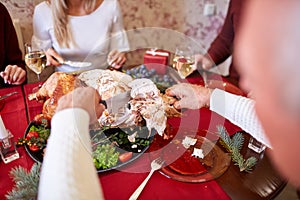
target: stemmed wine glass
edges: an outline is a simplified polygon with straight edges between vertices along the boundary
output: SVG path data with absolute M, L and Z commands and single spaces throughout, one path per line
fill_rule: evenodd
M 184 79 L 185 78 L 191 74 L 196 68 L 195 64 L 194 66 L 195 61 L 194 57 L 194 53 L 190 47 L 177 47 L 175 53 L 173 60 L 173 68 L 177 70 L 180 77 Z
M 47 61 L 45 52 L 43 50 L 39 49 L 33 49 L 31 45 L 29 44 L 25 44 L 25 62 L 28 68 L 32 70 L 33 72 L 37 74 L 38 80 L 39 82 L 40 80 L 40 75 L 44 68 L 45 68 L 46 64 Z
M 25 44 L 25 62 L 28 68 L 32 70 L 36 75 L 37 73 L 38 82 L 40 82 L 40 75 L 46 66 L 47 58 L 46 60 L 46 55 L 44 51 L 40 49 L 33 49 L 31 45 L 29 44 Z M 39 88 L 34 88 L 34 92 L 37 89 Z

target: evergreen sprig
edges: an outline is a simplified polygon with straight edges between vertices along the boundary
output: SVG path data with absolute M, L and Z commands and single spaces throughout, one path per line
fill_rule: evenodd
M 11 191 L 6 194 L 6 198 L 9 200 L 14 200 L 16 199 L 21 200 L 36 199 L 38 191 L 38 187 L 40 175 L 40 171 L 41 165 L 40 163 L 35 163 L 29 172 L 27 170 L 20 166 L 15 168 L 10 171 L 10 175 L 14 182 L 15 182 L 15 186 L 14 187 Z
M 220 136 L 220 142 L 221 144 L 230 154 L 234 163 L 240 168 L 240 171 L 243 171 L 250 172 L 257 162 L 256 158 L 252 156 L 245 160 L 241 154 L 240 151 L 242 147 L 244 142 L 244 138 L 241 132 L 236 133 L 231 139 L 225 127 L 221 126 L 217 126 L 217 129 Z

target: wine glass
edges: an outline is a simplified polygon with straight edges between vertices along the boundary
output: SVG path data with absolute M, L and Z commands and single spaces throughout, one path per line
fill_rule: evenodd
M 32 70 L 35 74 L 37 74 L 38 81 L 40 82 L 40 75 L 46 66 L 47 58 L 46 60 L 46 55 L 44 51 L 40 49 L 33 49 L 31 45 L 29 44 L 25 44 L 25 62 L 28 68 Z
M 40 79 L 40 75 L 43 70 L 45 69 L 47 60 L 46 57 L 46 55 L 44 51 L 40 49 L 33 49 L 31 45 L 29 44 L 25 44 L 25 62 L 28 68 L 31 70 L 36 74 L 37 74 L 38 82 L 42 81 Z M 34 93 L 38 91 L 41 86 L 41 84 L 39 83 L 39 85 L 38 86 L 33 88 L 32 92 Z
M 195 62 L 194 53 L 190 47 L 177 47 L 175 53 L 173 60 L 173 68 L 176 69 L 181 78 L 183 78 L 183 79 L 187 77 L 193 72 L 195 71 L 196 67 L 194 64 Z

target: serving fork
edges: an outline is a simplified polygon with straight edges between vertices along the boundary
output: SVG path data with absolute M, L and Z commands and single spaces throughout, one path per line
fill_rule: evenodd
M 164 163 L 164 160 L 163 160 L 159 157 L 157 158 L 151 162 L 151 170 L 147 177 L 145 179 L 141 184 L 130 197 L 129 200 L 136 200 L 144 188 L 150 178 L 154 172 L 162 167 Z

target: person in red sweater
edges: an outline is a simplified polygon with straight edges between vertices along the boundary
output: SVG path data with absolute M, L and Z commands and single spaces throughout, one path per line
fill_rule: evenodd
M 240 120 L 249 124 L 256 117 L 259 122 L 273 149 L 267 152 L 271 157 L 272 161 L 284 178 L 297 188 L 300 189 L 300 161 L 299 156 L 300 148 L 299 144 L 300 138 L 300 70 L 299 64 L 300 48 L 300 0 L 294 0 L 284 1 L 278 0 L 253 0 L 247 2 L 242 19 L 239 30 L 235 36 L 235 40 L 234 45 L 235 49 L 234 54 L 240 75 L 241 73 L 240 86 L 246 91 L 251 91 L 253 98 L 256 100 L 252 107 L 255 111 L 255 117 L 248 117 L 252 111 L 238 114 L 234 112 L 245 111 L 246 99 L 236 96 L 240 100 L 234 101 L 223 94 L 217 100 L 224 103 L 218 106 L 220 110 L 229 115 L 233 114 L 235 120 Z M 196 109 L 206 106 L 212 107 L 213 99 L 210 98 L 215 92 L 210 93 L 209 89 L 202 86 L 181 83 L 165 90 L 167 95 L 179 97 L 179 101 L 174 103 L 174 106 L 179 109 L 184 108 Z
M 234 56 L 235 56 L 239 72 L 241 74 L 240 85 L 245 89 L 252 92 L 255 101 L 255 109 L 265 131 L 266 135 L 269 139 L 272 146 L 272 151 L 268 152 L 271 156 L 273 162 L 285 178 L 298 189 L 300 188 L 300 161 L 299 156 L 300 148 L 299 144 L 300 138 L 300 70 L 299 64 L 300 48 L 300 0 L 294 0 L 284 1 L 278 0 L 250 0 L 245 7 L 243 13 L 241 27 L 236 35 Z
M 215 39 L 211 44 L 206 54 L 205 55 L 199 54 L 195 55 L 195 62 L 196 66 L 200 66 L 201 69 L 208 70 L 215 66 L 220 64 L 233 54 L 233 45 L 235 37 L 235 34 L 238 29 L 240 25 L 240 20 L 242 11 L 242 7 L 245 1 L 241 0 L 231 0 L 228 9 L 226 17 L 221 31 Z M 236 70 L 235 64 L 233 61 L 230 66 L 228 78 L 233 84 L 238 85 L 239 78 L 239 74 Z
M 26 81 L 26 73 L 24 61 L 22 59 L 22 54 L 19 48 L 16 32 L 13 25 L 12 20 L 5 6 L 0 2 L 0 77 L 1 75 L 0 82 L 0 88 L 9 86 L 10 85 L 20 85 Z

